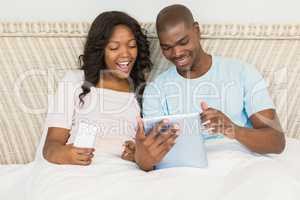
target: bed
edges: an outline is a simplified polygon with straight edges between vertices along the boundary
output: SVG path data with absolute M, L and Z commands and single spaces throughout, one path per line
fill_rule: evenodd
M 201 26 L 202 34 L 202 44 L 205 50 L 213 54 L 240 59 L 255 65 L 267 80 L 270 93 L 273 99 L 287 138 L 286 150 L 281 155 L 260 155 L 249 152 L 246 148 L 234 141 L 227 139 L 207 141 L 206 145 L 209 165 L 205 169 L 183 167 L 158 170 L 147 173 L 139 170 L 134 163 L 122 160 L 119 155 L 113 155 L 97 154 L 93 164 L 87 167 L 54 165 L 44 160 L 35 160 L 35 153 L 42 135 L 45 117 L 47 110 L 47 96 L 53 94 L 56 90 L 58 80 L 65 74 L 66 70 L 78 69 L 78 57 L 82 51 L 89 24 L 84 22 L 73 23 L 57 22 L 0 22 L 0 65 L 1 69 L 0 76 L 1 87 L 0 112 L 0 199 L 20 200 L 51 199 L 126 199 L 231 199 L 300 199 L 300 113 L 298 101 L 300 94 L 299 87 L 300 57 L 300 26 L 296 24 L 265 25 L 255 24 L 205 24 Z M 154 68 L 150 75 L 149 82 L 170 65 L 162 56 L 153 23 L 142 24 L 150 40 L 151 56 Z

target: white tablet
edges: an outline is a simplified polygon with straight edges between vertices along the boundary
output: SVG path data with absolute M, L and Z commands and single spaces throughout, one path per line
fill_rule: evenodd
M 170 125 L 174 123 L 178 124 L 181 128 L 182 127 L 189 129 L 198 129 L 199 131 L 204 128 L 201 125 L 199 113 L 192 113 L 188 114 L 172 115 L 161 116 L 157 117 L 143 118 L 145 133 L 147 133 L 158 123 L 164 119 L 169 119 L 170 121 Z
M 145 133 L 147 134 L 156 124 L 164 119 L 169 119 L 170 121 L 171 125 L 172 123 L 176 123 L 181 127 L 188 133 L 191 134 L 191 133 L 196 134 L 202 134 L 205 140 L 220 138 L 223 138 L 223 135 L 219 134 L 209 134 L 208 130 L 201 124 L 204 122 L 201 122 L 200 117 L 200 113 L 188 113 L 188 114 L 168 115 L 156 117 L 151 117 L 143 118 Z M 195 131 L 198 130 L 198 132 Z
M 180 128 L 180 136 L 176 139 L 176 143 L 173 147 L 167 154 L 164 158 L 156 167 L 156 169 L 159 169 L 173 167 L 197 167 L 202 168 L 208 165 L 203 135 L 201 133 L 202 127 L 200 119 L 199 113 L 190 113 L 192 114 L 173 115 L 165 116 L 150 118 L 143 118 L 144 128 L 146 133 L 154 127 L 156 123 L 164 119 L 169 119 L 171 124 L 176 122 Z

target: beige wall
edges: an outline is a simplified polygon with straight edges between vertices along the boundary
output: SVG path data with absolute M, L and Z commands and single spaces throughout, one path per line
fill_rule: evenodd
M 202 22 L 208 23 L 215 22 L 225 22 L 250 23 L 248 22 L 269 23 L 300 22 L 300 14 L 299 10 L 300 4 L 300 0 L 182 0 L 180 1 L 172 0 L 88 0 L 5 0 L 0 0 L 0 20 L 21 21 L 19 20 L 42 21 L 91 21 L 99 13 L 105 10 L 122 10 L 129 13 L 141 21 L 154 21 L 157 13 L 164 6 L 175 3 L 183 3 L 192 9 L 196 18 Z

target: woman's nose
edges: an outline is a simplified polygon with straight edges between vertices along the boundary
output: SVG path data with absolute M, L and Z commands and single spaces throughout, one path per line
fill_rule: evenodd
M 121 57 L 129 57 L 130 56 L 130 52 L 128 47 L 122 47 L 120 53 Z

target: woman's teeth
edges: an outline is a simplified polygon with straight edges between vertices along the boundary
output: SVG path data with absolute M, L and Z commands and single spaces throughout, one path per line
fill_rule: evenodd
M 123 73 L 127 73 L 129 70 L 129 65 L 130 61 L 125 61 L 127 62 L 121 62 L 117 63 L 117 65 L 120 71 L 125 72 Z
M 117 64 L 122 68 L 127 68 L 129 63 L 130 62 L 121 62 Z

